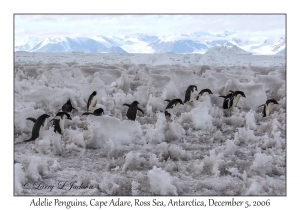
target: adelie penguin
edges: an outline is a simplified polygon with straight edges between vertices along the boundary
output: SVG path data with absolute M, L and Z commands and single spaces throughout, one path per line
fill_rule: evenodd
M 72 112 L 72 110 L 76 110 L 76 111 L 78 110 L 74 108 L 71 103 L 70 99 L 62 106 L 61 110 L 58 111 L 61 112 Z
M 56 131 L 61 134 L 62 134 L 64 130 L 65 120 L 67 119 L 72 120 L 72 119 L 68 113 L 66 112 L 58 112 L 56 115 L 51 121 L 53 121 L 54 131 L 55 133 Z
M 167 119 L 170 118 L 171 118 L 171 114 L 173 113 L 173 110 L 177 108 L 179 104 L 185 105 L 184 104 L 181 99 L 176 99 L 170 100 L 166 99 L 165 101 L 169 102 L 168 103 L 167 107 L 165 109 L 165 115 Z
M 129 108 L 126 115 L 127 117 L 127 119 L 134 121 L 135 121 L 137 113 L 137 109 L 138 110 L 144 114 L 143 110 L 141 110 L 138 106 L 139 102 L 137 101 L 132 102 L 129 106 L 129 104 L 123 104 L 124 106 L 128 106 Z
M 86 112 L 81 115 L 88 115 L 101 116 L 105 113 L 104 112 L 102 108 L 99 108 L 95 110 L 94 111 L 93 113 L 89 112 Z
M 187 89 L 185 93 L 185 99 L 183 103 L 190 102 L 192 102 L 193 99 L 196 91 L 197 91 L 197 86 L 193 85 L 190 85 Z
M 87 104 L 87 111 L 91 110 L 92 108 L 96 106 L 97 100 L 97 96 L 96 98 L 97 93 L 98 92 L 94 91 L 93 92 L 89 97 Z
M 36 140 L 39 136 L 41 136 L 45 129 L 47 125 L 47 118 L 51 117 L 47 114 L 44 114 L 40 116 L 37 119 L 33 118 L 27 118 L 27 120 L 30 120 L 35 123 L 34 124 L 32 131 L 32 134 L 30 139 L 23 141 L 25 142 L 32 141 Z
M 203 97 L 209 94 L 213 94 L 211 90 L 209 89 L 204 89 L 200 91 L 196 98 L 196 100 L 200 100 L 201 98 L 202 97 Z
M 241 96 L 246 98 L 245 94 L 243 93 L 245 92 L 240 91 L 237 91 L 233 92 L 233 93 L 230 99 L 230 108 L 232 107 L 236 107 L 238 103 Z
M 265 104 L 260 105 L 259 107 L 264 106 L 263 113 L 263 117 L 265 117 L 269 116 L 271 111 L 272 111 L 274 104 L 278 104 L 278 102 L 276 100 L 272 99 L 268 99 Z
M 223 109 L 229 109 L 233 107 L 236 107 L 238 103 L 241 96 L 246 98 L 245 94 L 243 93 L 245 92 L 239 91 L 231 91 L 230 89 L 230 93 L 228 95 L 224 96 L 220 96 L 218 97 L 223 97 L 224 99 L 223 105 Z
M 235 91 L 229 90 L 230 93 L 225 96 L 218 96 L 224 98 L 223 105 L 223 109 L 228 109 L 229 107 L 229 103 L 230 99 L 234 92 Z

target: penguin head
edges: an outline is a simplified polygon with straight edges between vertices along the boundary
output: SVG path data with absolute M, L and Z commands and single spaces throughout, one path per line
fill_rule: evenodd
M 278 104 L 278 102 L 274 99 L 270 99 L 266 101 L 267 106 L 269 103 Z
M 63 119 L 65 115 L 66 119 L 72 120 L 72 119 L 68 113 L 66 112 L 59 112 L 55 115 L 57 116 L 51 120 L 51 121 L 55 119 L 59 119 L 59 116 L 62 120 Z
M 131 104 L 136 104 L 136 105 L 140 103 L 137 101 L 135 101 Z
M 197 91 L 197 86 L 195 85 L 191 85 L 187 88 L 190 89 L 192 92 Z
M 64 116 L 65 114 L 67 118 L 66 119 L 72 120 L 72 119 L 68 113 L 64 112 Z
M 98 93 L 95 91 L 93 91 L 92 95 L 96 95 Z
M 41 115 L 42 118 L 46 118 L 45 119 L 50 117 L 50 115 L 46 114 Z
M 200 91 L 198 95 L 205 94 L 203 93 L 213 94 L 211 90 L 209 89 L 204 89 Z
M 246 98 L 246 97 L 243 91 L 236 91 L 235 90 L 234 95 L 238 95 L 239 94 L 244 97 Z
M 70 98 L 66 103 L 69 104 L 71 104 Z

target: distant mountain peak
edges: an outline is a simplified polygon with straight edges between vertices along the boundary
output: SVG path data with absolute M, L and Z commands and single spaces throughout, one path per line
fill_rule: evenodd
M 236 46 L 247 51 L 247 53 L 273 55 L 285 48 L 285 40 L 282 36 L 275 39 L 272 37 L 264 37 L 262 40 L 256 37 L 252 38 L 247 38 L 240 33 L 236 32 L 225 31 L 216 35 L 213 35 L 205 31 L 198 31 L 191 33 L 186 33 L 158 36 L 140 33 L 137 33 L 125 36 L 117 36 L 110 37 L 99 34 L 94 36 L 84 37 L 50 37 L 40 38 L 31 36 L 25 40 L 20 44 L 15 46 L 15 51 L 46 52 L 67 52 L 78 51 L 99 53 L 104 52 L 135 53 L 164 53 L 168 52 L 177 53 L 205 53 L 210 48 L 216 46 L 222 46 L 231 47 Z

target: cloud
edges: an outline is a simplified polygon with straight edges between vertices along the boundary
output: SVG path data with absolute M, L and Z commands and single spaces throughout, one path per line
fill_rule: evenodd
M 207 31 L 211 33 L 219 33 L 223 31 L 243 31 L 249 33 L 275 31 L 280 31 L 285 32 L 285 15 L 198 15 L 194 14 L 180 15 L 146 15 L 142 14 L 134 15 L 119 15 L 111 14 L 72 15 L 67 14 L 63 15 L 15 15 L 15 36 L 22 36 L 30 35 L 41 36 L 91 36 L 95 35 L 118 36 L 139 33 L 145 33 L 151 35 L 156 35 L 160 36 L 178 33 L 191 33 L 199 31 Z

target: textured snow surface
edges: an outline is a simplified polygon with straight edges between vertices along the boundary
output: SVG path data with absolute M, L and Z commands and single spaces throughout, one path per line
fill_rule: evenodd
M 42 53 L 15 53 L 14 86 L 14 142 L 18 143 L 30 138 L 33 122 L 25 119 L 31 117 L 35 118 L 45 113 L 50 115 L 49 122 L 68 99 L 77 110 L 70 113 L 72 120 L 66 120 L 63 136 L 54 132 L 50 122 L 43 135 L 33 142 L 15 144 L 14 149 L 14 191 L 15 195 L 246 195 L 286 195 L 286 70 L 284 65 L 280 65 L 282 57 L 264 56 L 238 55 L 226 54 L 222 51 L 222 56 L 215 53 L 214 63 L 200 63 L 201 55 L 178 55 L 170 54 L 152 55 L 130 54 L 126 55 L 108 54 Z M 180 105 L 173 112 L 173 120 L 166 120 L 164 110 L 167 105 L 166 99 L 183 98 L 188 85 L 196 85 L 199 93 L 203 88 L 209 88 L 213 93 L 191 103 Z M 247 98 L 241 97 L 237 107 L 226 111 L 222 110 L 223 98 L 218 96 L 228 94 L 230 90 L 242 90 Z M 97 104 L 95 108 L 103 108 L 104 116 L 81 116 L 86 110 L 88 97 L 93 91 L 97 91 Z M 136 121 L 125 120 L 128 107 L 122 105 L 131 103 L 135 100 L 139 101 L 139 106 L 145 113 L 138 112 Z M 278 100 L 269 117 L 262 118 L 262 107 L 256 108 L 271 98 Z M 74 186 L 88 186 L 91 188 L 69 189 L 72 182 Z M 244 56 L 245 64 L 240 63 L 240 56 Z M 230 62 L 225 61 L 223 56 L 232 58 Z M 65 189 L 58 188 L 65 182 Z

